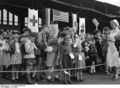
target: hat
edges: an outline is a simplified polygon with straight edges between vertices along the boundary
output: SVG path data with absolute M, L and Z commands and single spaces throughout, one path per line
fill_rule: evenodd
M 36 38 L 36 34 L 35 33 L 32 33 L 28 36 L 30 37 L 32 37 Z
M 93 35 L 95 35 L 100 32 L 99 30 L 95 30 L 94 32 L 93 30 Z
M 70 27 L 66 27 L 62 30 L 67 31 L 71 30 L 70 29 Z
M 19 35 L 18 34 L 14 34 L 13 37 L 14 38 L 19 38 Z
M 28 28 L 23 28 L 23 31 L 26 32 L 27 31 L 31 33 L 31 30 Z
M 119 24 L 117 20 L 115 19 L 113 20 L 111 20 L 110 23 L 116 25 L 118 28 L 119 26 Z
M 61 37 L 64 37 L 68 35 L 70 33 L 68 31 L 64 31 L 60 33 Z
M 104 27 L 103 29 L 103 33 L 107 33 L 107 35 L 110 31 L 109 27 Z

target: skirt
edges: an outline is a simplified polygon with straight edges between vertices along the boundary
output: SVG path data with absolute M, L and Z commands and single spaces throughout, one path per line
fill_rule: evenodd
M 65 69 L 72 68 L 73 66 L 72 61 L 69 55 L 70 54 L 64 54 L 63 56 L 62 63 L 62 67 Z
M 0 51 L 0 66 L 4 65 L 3 64 L 3 53 L 4 52 Z
M 119 67 L 120 67 L 120 59 L 119 61 L 120 57 L 119 59 L 119 54 L 117 50 L 118 49 L 114 49 L 116 48 L 115 45 L 111 44 L 110 44 L 108 48 L 107 57 L 107 65 L 110 67 L 114 67 L 112 66 Z
M 52 67 L 54 65 L 56 53 L 54 52 L 50 52 L 52 53 L 47 53 L 47 57 L 46 64 L 47 67 Z
M 2 65 L 9 66 L 10 64 L 10 58 L 11 60 L 10 53 L 9 52 L 3 51 L 3 58 Z
M 76 56 L 75 61 L 75 68 L 85 69 L 85 60 L 83 60 L 85 59 L 79 60 L 78 56 Z
M 23 64 L 22 63 L 22 55 L 19 53 L 15 53 L 17 54 L 13 54 L 11 57 L 11 65 Z

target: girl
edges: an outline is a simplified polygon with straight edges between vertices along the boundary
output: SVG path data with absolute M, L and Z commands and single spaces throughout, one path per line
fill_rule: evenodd
M 67 36 L 65 37 L 63 42 L 62 43 L 60 52 L 61 56 L 60 55 L 61 62 L 63 69 L 68 69 L 72 67 L 72 59 L 74 59 L 75 58 L 73 54 L 71 45 L 72 43 L 70 38 L 69 35 L 65 35 Z M 65 70 L 64 73 L 64 80 L 65 84 L 72 84 L 72 81 L 70 80 L 71 74 L 70 75 L 70 70 L 65 71 L 67 70 Z
M 2 72 L 3 68 L 2 70 L 3 66 L 2 68 L 3 62 L 3 37 L 4 36 L 0 35 L 0 69 Z
M 86 57 L 88 57 L 86 60 L 86 65 L 89 66 L 90 66 L 90 70 L 89 71 L 91 74 L 96 73 L 94 65 L 95 66 L 97 63 L 97 52 L 96 48 L 94 44 L 94 41 L 91 39 L 90 39 L 86 41 L 85 44 L 85 53 Z
M 8 68 L 10 65 L 10 58 L 11 60 L 10 55 L 10 44 L 8 36 L 4 35 L 2 36 L 4 36 L 3 43 L 3 50 L 2 48 L 3 52 L 3 62 L 2 66 L 3 64 L 3 68 L 4 72 L 6 69 L 8 72 Z M 3 76 L 4 77 L 6 78 L 8 75 L 8 73 L 4 73 Z
M 22 64 L 22 58 L 21 53 L 19 40 L 18 39 L 19 35 L 15 34 L 13 37 L 14 39 L 11 45 L 12 56 L 11 57 L 12 71 L 13 71 L 12 74 L 12 80 L 14 81 L 18 79 L 19 79 L 19 74 L 18 73 L 19 69 L 19 65 Z M 14 73 L 14 71 L 15 71 L 15 72 Z
M 77 35 L 76 39 L 76 43 L 74 44 L 75 50 L 75 54 L 74 52 L 75 56 L 75 67 L 78 68 L 80 68 L 76 70 L 75 73 L 77 77 L 77 81 L 83 81 L 83 76 L 82 78 L 83 74 L 83 71 L 82 71 L 85 67 L 85 56 L 83 52 L 82 53 L 82 48 L 81 43 L 82 43 L 79 37 Z

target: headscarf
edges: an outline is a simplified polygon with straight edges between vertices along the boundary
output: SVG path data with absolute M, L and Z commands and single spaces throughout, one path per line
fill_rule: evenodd
M 116 25 L 118 28 L 119 26 L 119 24 L 117 20 L 115 19 L 113 20 L 111 20 L 110 23 Z

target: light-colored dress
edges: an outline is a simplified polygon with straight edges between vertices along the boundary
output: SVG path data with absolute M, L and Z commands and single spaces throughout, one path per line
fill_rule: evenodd
M 3 42 L 4 41 L 0 40 L 0 66 L 4 65 L 3 64 Z
M 3 61 L 2 65 L 4 65 L 8 67 L 10 64 L 10 58 L 11 60 L 10 55 L 10 51 L 9 53 L 10 46 L 8 42 L 7 44 L 7 40 L 3 40 L 3 59 L 2 63 Z
M 108 40 L 108 45 L 107 58 L 107 64 L 109 67 L 113 67 L 114 66 L 119 67 L 120 65 L 119 58 L 119 54 L 115 45 L 115 36 L 117 35 L 118 31 L 118 29 L 114 30 L 113 29 L 110 33 Z
M 20 45 L 17 41 L 15 44 L 15 53 L 12 55 L 11 60 L 11 64 L 13 65 L 18 64 L 22 64 L 22 57 L 20 49 Z

